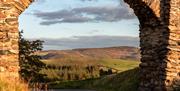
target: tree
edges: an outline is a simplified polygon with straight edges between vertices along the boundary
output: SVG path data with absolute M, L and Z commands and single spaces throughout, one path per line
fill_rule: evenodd
M 32 82 L 36 82 L 43 81 L 44 76 L 45 76 L 44 74 L 40 74 L 39 71 L 46 66 L 43 62 L 40 61 L 40 56 L 36 55 L 35 52 L 40 51 L 42 50 L 43 46 L 42 47 L 43 41 L 39 40 L 31 41 L 25 39 L 22 35 L 23 31 L 22 31 L 18 34 L 20 35 L 19 40 L 19 52 L 20 68 L 21 68 L 20 73 L 21 76 L 24 80 Z

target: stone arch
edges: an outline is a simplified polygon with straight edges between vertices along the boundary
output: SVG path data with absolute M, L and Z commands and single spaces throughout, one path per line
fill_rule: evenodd
M 180 85 L 178 85 L 180 79 L 178 74 L 180 71 L 178 66 L 180 65 L 179 63 L 180 59 L 180 44 L 179 46 L 180 36 L 179 32 L 180 30 L 180 12 L 176 10 L 180 10 L 178 7 L 180 4 L 180 0 L 124 0 L 131 6 L 129 7 L 133 8 L 140 22 L 140 39 L 141 55 L 142 55 L 140 67 L 140 78 L 139 91 L 173 91 L 179 89 Z M 176 17 L 177 19 L 174 18 Z
M 141 55 L 142 55 L 140 67 L 140 76 L 139 91 L 172 91 L 180 87 L 180 57 L 180 11 L 180 0 L 125 0 L 130 6 L 134 11 L 138 18 L 140 22 L 140 39 Z M 18 17 L 34 0 L 0 0 L 0 76 L 4 75 L 9 77 L 18 77 L 19 64 L 18 61 Z

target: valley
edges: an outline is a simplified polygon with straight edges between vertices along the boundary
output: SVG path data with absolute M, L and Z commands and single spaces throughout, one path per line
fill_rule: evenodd
M 45 63 L 47 68 L 44 68 L 39 72 L 46 75 L 45 80 L 49 85 L 49 88 L 64 89 L 95 89 L 99 88 L 104 85 L 108 85 L 108 83 L 107 82 L 117 78 L 117 76 L 126 75 L 131 75 L 133 74 L 128 74 L 128 71 L 133 71 L 137 72 L 138 66 L 140 62 L 139 61 L 140 58 L 139 49 L 134 47 L 121 46 L 119 47 L 96 48 L 85 48 L 81 49 L 63 50 L 52 50 L 37 52 L 36 54 L 40 55 L 41 57 L 41 61 Z M 124 80 L 124 82 L 122 80 L 122 85 L 125 81 L 125 84 L 127 80 Z M 127 78 L 123 78 L 126 79 L 131 79 L 131 77 Z M 111 87 L 106 86 L 110 89 Z M 117 81 L 112 81 L 115 82 Z

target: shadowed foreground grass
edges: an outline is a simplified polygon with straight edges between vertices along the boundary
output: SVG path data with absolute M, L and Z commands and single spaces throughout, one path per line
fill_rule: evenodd
M 119 73 L 120 74 L 112 75 L 108 76 L 97 79 L 93 79 L 78 81 L 74 81 L 58 82 L 52 83 L 50 87 L 52 88 L 61 89 L 69 88 L 76 89 L 95 89 L 97 91 L 137 91 L 139 79 L 138 77 L 139 75 L 139 68 L 134 68 L 136 69 L 133 69 Z
M 50 83 L 50 88 L 57 89 L 89 89 L 93 89 L 97 91 L 137 91 L 139 79 L 138 77 L 139 75 L 139 68 L 135 68 L 127 71 L 121 72 L 122 73 L 107 76 L 95 79 L 84 80 L 78 81 L 74 81 L 56 82 Z M 9 80 L 2 77 L 0 77 L 0 91 L 28 91 L 28 85 L 19 80 Z
M 28 85 L 23 82 L 24 81 L 16 80 L 12 80 L 11 78 L 11 80 L 1 76 L 0 79 L 0 91 L 29 91 L 28 86 Z

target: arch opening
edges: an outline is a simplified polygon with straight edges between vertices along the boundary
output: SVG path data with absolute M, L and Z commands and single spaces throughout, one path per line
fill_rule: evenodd
M 32 39 L 38 39 L 45 40 L 45 49 L 47 53 L 49 49 L 50 50 L 64 50 L 69 49 L 82 50 L 87 47 L 88 49 L 93 51 L 94 48 L 101 51 L 98 53 L 106 54 L 101 57 L 107 56 L 111 58 L 109 58 L 110 61 L 113 53 L 116 55 L 118 53 L 116 51 L 112 52 L 110 51 L 116 50 L 121 52 L 115 59 L 120 60 L 122 54 L 125 54 L 124 61 L 125 61 L 129 55 L 129 58 L 134 57 L 132 60 L 139 60 L 139 55 L 138 51 L 139 44 L 139 40 L 138 35 L 139 37 L 138 27 L 139 23 L 137 17 L 134 15 L 132 10 L 123 2 L 119 2 L 119 0 L 112 1 L 108 1 L 104 2 L 104 0 L 92 1 L 82 1 L 80 0 L 73 3 L 75 4 L 70 4 L 69 1 L 63 0 L 65 1 L 60 1 L 56 0 L 54 2 L 59 4 L 54 4 L 53 3 L 51 7 L 49 3 L 53 1 L 47 0 L 46 3 L 40 4 L 42 2 L 36 2 L 29 7 L 24 13 L 19 16 L 20 30 L 24 28 L 25 37 Z M 98 57 L 98 54 L 92 54 L 87 51 L 87 55 L 80 52 L 82 56 L 93 55 L 91 56 L 87 56 L 92 58 L 92 56 Z M 53 51 L 49 51 L 45 57 L 52 54 L 57 56 Z M 133 51 L 130 53 L 124 53 L 128 51 L 128 48 Z M 81 57 L 81 59 L 88 60 L 88 58 Z M 131 46 L 129 47 L 120 47 L 118 46 Z M 59 56 L 64 55 L 60 52 Z M 102 49 L 100 49 L 105 47 L 108 49 Z M 109 50 L 110 53 L 105 53 Z M 74 54 L 68 54 L 71 55 L 78 55 Z M 39 6 L 41 8 L 35 8 Z M 54 21 L 58 21 L 55 24 Z M 120 49 L 124 49 L 124 52 Z M 78 49 L 82 47 L 83 49 Z M 130 67 L 125 69 L 130 69 Z M 47 4 L 49 5 L 47 8 Z M 86 19 L 85 21 L 82 19 Z M 137 61 L 135 64 L 139 62 Z M 70 18 L 73 17 L 73 21 L 72 18 Z M 33 28 L 30 27 L 33 26 Z M 75 51 L 78 52 L 80 51 Z M 119 55 L 119 59 L 118 58 Z

